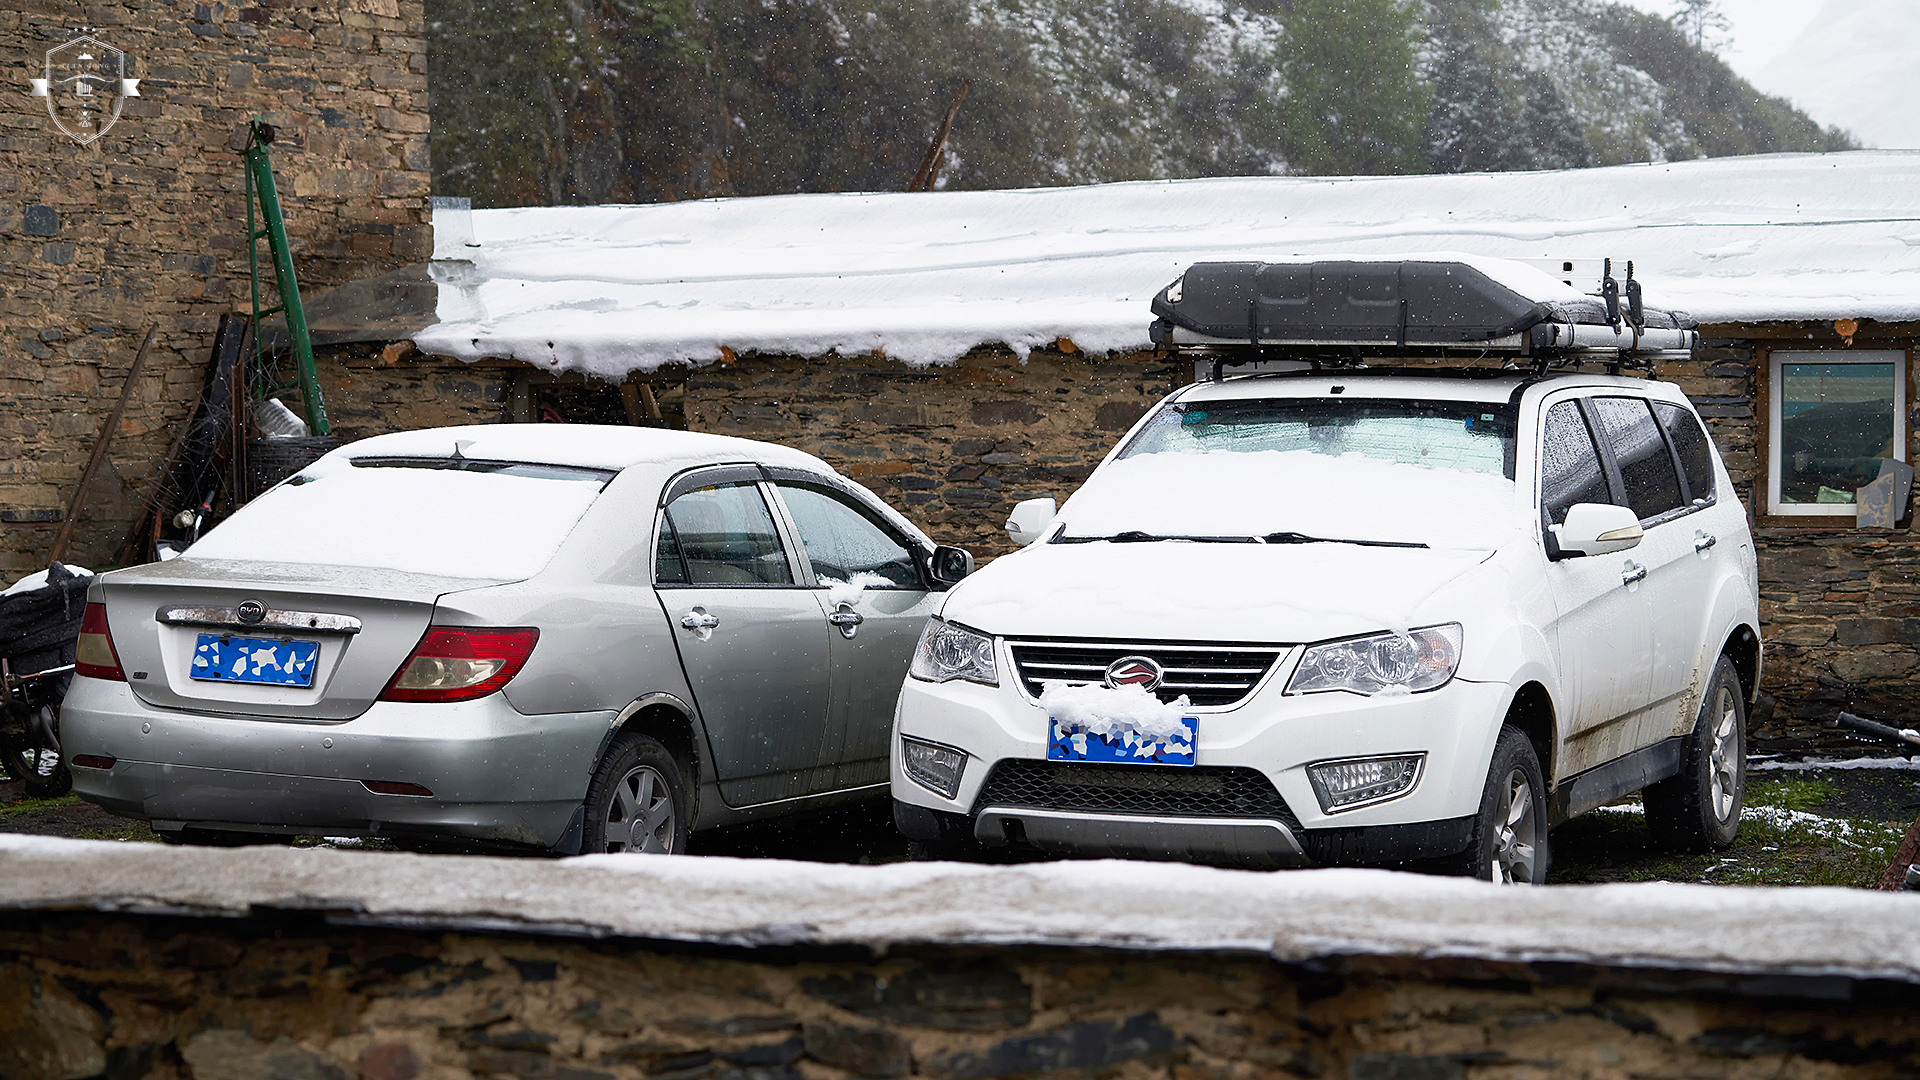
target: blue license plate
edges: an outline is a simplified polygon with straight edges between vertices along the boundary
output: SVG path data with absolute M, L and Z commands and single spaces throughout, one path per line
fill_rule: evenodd
M 1057 721 L 1050 721 L 1050 737 L 1046 756 L 1048 760 L 1181 766 L 1191 766 L 1195 764 L 1194 748 L 1197 743 L 1197 717 L 1183 717 L 1181 721 L 1186 731 L 1185 739 L 1149 739 L 1132 730 L 1098 734 L 1081 730 L 1071 730 Z
M 199 634 L 189 674 L 193 680 L 301 687 L 310 687 L 313 681 L 319 648 L 319 642 L 247 637 L 205 633 Z

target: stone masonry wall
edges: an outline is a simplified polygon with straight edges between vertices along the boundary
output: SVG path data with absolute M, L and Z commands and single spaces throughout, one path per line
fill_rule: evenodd
M 298 274 L 305 289 L 366 277 L 429 255 L 426 74 L 422 0 L 265 0 L 229 3 L 17 1 L 0 9 L 0 63 L 12 88 L 0 106 L 0 495 L 0 582 L 40 568 L 82 468 L 148 326 L 159 330 L 109 455 L 90 488 L 70 560 L 89 565 L 114 558 L 136 507 L 202 389 L 218 315 L 248 304 L 243 163 L 234 137 L 254 115 L 278 127 L 273 161 Z M 129 76 L 142 80 L 116 124 L 92 145 L 79 146 L 55 128 L 43 99 L 27 96 L 27 78 L 42 76 L 45 51 L 74 37 L 82 28 L 129 55 Z
M 1920 989 L 1904 983 L 1732 976 L 1657 970 L 1346 957 L 1298 967 L 1251 955 L 1004 948 L 910 948 L 877 958 L 861 951 L 728 949 L 328 927 L 309 917 L 263 915 L 244 920 L 13 914 L 0 919 L 0 1074 L 18 1080 L 463 1080 L 477 1076 L 564 1080 L 826 1080 L 913 1077 L 959 1080 L 1027 1076 L 1184 1080 L 1498 1080 L 1665 1077 L 1830 1079 L 1911 1076 L 1920 1070 L 1920 1036 L 1911 1023 Z
M 687 381 L 686 416 L 689 429 L 782 442 L 818 455 L 885 498 L 938 542 L 969 547 L 982 561 L 1013 550 L 1003 528 L 1009 509 L 1021 499 L 1050 495 L 1063 502 L 1119 438 L 1154 402 L 1174 388 L 1175 363 L 1147 353 L 1092 357 L 1079 351 L 1035 350 L 1024 362 L 1008 349 L 983 346 L 949 367 L 915 368 L 878 358 L 800 360 L 750 355 L 693 371 Z

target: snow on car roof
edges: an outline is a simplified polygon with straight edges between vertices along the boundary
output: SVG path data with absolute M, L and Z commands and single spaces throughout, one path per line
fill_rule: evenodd
M 1829 155 L 1772 155 L 1550 172 L 1380 177 L 1247 177 L 1003 191 L 795 195 L 632 206 L 550 207 L 474 211 L 473 263 L 435 263 L 439 323 L 413 336 L 426 352 L 468 359 L 493 356 L 613 376 L 679 361 L 710 363 L 728 349 L 814 356 L 880 353 L 914 366 L 950 362 L 977 345 L 1000 341 L 1021 352 L 1064 338 L 1092 351 L 1148 347 L 1149 298 L 1197 261 L 1374 257 L 1472 261 L 1502 279 L 1541 280 L 1497 262 L 1517 259 L 1588 291 L 1598 286 L 1599 259 L 1612 258 L 1617 279 L 1632 259 L 1649 305 L 1685 311 L 1704 323 L 1841 318 L 1920 319 L 1920 152 L 1864 151 Z
M 447 458 L 459 447 L 464 458 L 549 464 L 616 470 L 644 462 L 668 464 L 734 461 L 786 465 L 835 475 L 833 468 L 814 456 L 782 445 L 727 436 L 653 428 L 560 424 L 503 424 L 448 427 L 397 432 L 355 441 L 328 456 Z

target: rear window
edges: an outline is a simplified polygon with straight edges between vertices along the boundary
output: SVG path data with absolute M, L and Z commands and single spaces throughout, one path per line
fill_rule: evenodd
M 1506 407 L 1472 402 L 1438 402 L 1333 398 L 1179 403 L 1164 407 L 1121 453 L 1122 459 L 1143 454 L 1284 451 L 1307 451 L 1334 457 L 1353 455 L 1398 464 L 1513 477 L 1514 421 Z
M 246 505 L 187 550 L 191 557 L 369 567 L 444 576 L 513 580 L 529 577 L 543 568 L 613 475 L 608 471 L 502 462 L 464 462 L 456 467 L 441 459 L 371 459 L 359 462 L 333 459 L 321 461 Z

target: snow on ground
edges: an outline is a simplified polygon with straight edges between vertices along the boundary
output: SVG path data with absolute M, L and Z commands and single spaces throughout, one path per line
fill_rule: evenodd
M 527 861 L 304 849 L 193 849 L 0 835 L 0 910 L 76 909 L 232 917 L 257 908 L 318 912 L 364 925 L 497 930 L 753 945 L 1035 944 L 1150 949 L 1253 951 L 1292 961 L 1342 954 L 1473 957 L 1517 961 L 1549 960 L 1752 973 L 1844 974 L 1920 981 L 1920 905 L 1909 896 L 1840 889 L 1736 889 L 1659 883 L 1529 889 L 1370 870 L 1255 872 L 1147 862 L 1071 861 L 1002 866 L 925 863 L 859 866 L 705 857 L 590 856 L 543 864 L 532 874 Z
M 526 208 L 476 211 L 473 264 L 436 263 L 439 323 L 414 335 L 427 352 L 458 357 L 510 356 L 552 369 L 578 369 L 611 376 L 677 361 L 712 362 L 726 349 L 814 355 L 878 352 L 913 365 L 948 363 L 981 343 L 1002 342 L 1021 351 L 1064 337 L 1092 351 L 1146 347 L 1150 297 L 1195 261 L 1449 252 L 1547 262 L 1614 258 L 1617 276 L 1630 258 L 1653 306 L 1680 308 L 1707 322 L 1783 319 L 1920 319 L 1920 151 L 1718 159 L 1561 172 L 1346 178 L 1246 177 L 1005 191 L 799 195 L 632 206 Z
M 1811 758 L 1791 761 L 1777 760 L 1749 760 L 1748 771 L 1786 771 L 1790 772 L 1875 769 L 1920 771 L 1920 759 L 1880 757 L 1837 759 Z

